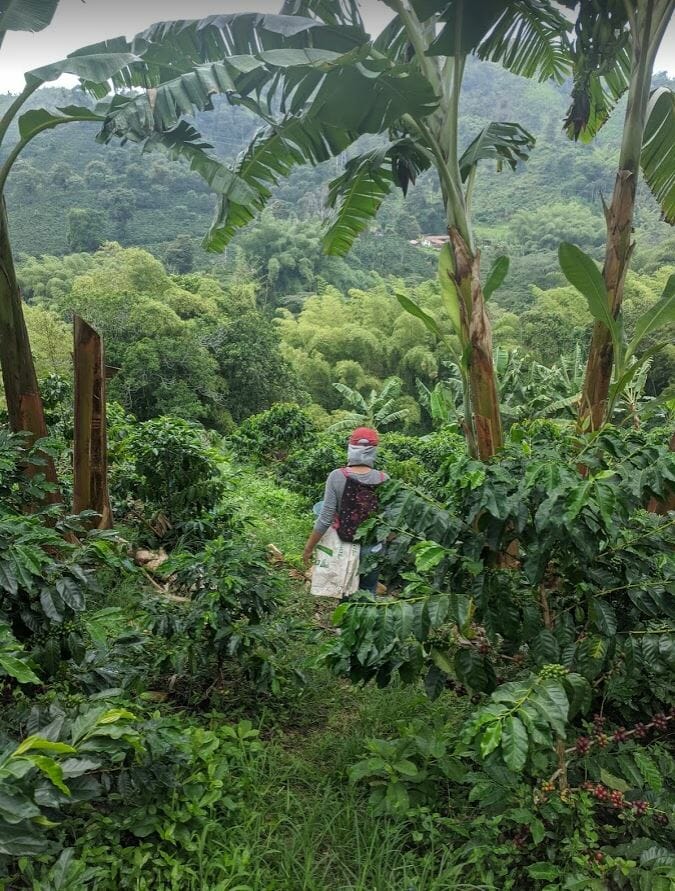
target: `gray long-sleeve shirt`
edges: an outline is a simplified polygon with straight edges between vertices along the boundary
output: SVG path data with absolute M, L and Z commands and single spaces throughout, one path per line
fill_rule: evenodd
M 336 469 L 330 473 L 326 481 L 323 503 L 320 513 L 314 527 L 314 531 L 323 535 L 332 524 L 339 510 L 347 479 L 342 470 Z M 352 474 L 363 484 L 375 486 L 389 479 L 388 474 L 372 469 L 365 473 Z

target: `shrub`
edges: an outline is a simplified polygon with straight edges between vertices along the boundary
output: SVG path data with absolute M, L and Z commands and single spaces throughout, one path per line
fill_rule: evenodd
M 121 434 L 112 425 L 112 490 L 117 499 L 127 503 L 137 501 L 141 503 L 141 519 L 158 540 L 174 541 L 183 533 L 201 525 L 199 534 L 208 535 L 218 524 L 218 515 L 211 515 L 226 489 L 217 452 L 209 446 L 205 432 L 196 425 L 178 418 L 162 417 L 132 425 L 123 416 L 116 421 L 122 428 Z
M 308 414 L 297 405 L 290 403 L 278 403 L 268 410 L 245 420 L 231 437 L 233 447 L 243 459 L 263 462 L 284 460 L 292 449 L 311 443 L 316 434 L 316 429 Z

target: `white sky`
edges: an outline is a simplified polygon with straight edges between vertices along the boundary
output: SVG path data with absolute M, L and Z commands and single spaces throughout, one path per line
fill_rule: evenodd
M 16 32 L 7 34 L 0 53 L 0 92 L 15 92 L 21 90 L 24 84 L 23 72 L 62 58 L 79 47 L 123 34 L 130 37 L 156 21 L 183 18 L 199 18 L 216 13 L 239 12 L 249 9 L 264 12 L 278 12 L 282 0 L 116 0 L 62 0 L 50 28 L 36 34 Z M 657 59 L 656 70 L 667 70 L 671 76 L 675 76 L 675 20 L 670 26 Z M 362 7 L 367 27 L 374 33 L 390 18 L 390 13 L 383 3 L 376 0 L 363 0 Z

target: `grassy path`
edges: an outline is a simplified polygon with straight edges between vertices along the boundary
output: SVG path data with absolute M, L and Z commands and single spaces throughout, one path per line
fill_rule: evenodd
M 432 704 L 421 692 L 410 689 L 360 689 L 334 677 L 316 662 L 327 635 L 316 623 L 317 604 L 300 584 L 289 581 L 284 611 L 305 626 L 306 634 L 289 644 L 288 659 L 305 670 L 307 685 L 266 702 L 258 717 L 266 744 L 256 766 L 256 780 L 252 787 L 247 820 L 228 834 L 228 849 L 238 852 L 240 872 L 220 886 L 216 881 L 210 887 L 242 891 L 249 888 L 261 891 L 429 891 L 462 887 L 448 851 L 427 851 L 424 857 L 405 849 L 398 824 L 373 818 L 362 790 L 355 790 L 348 781 L 348 769 L 362 755 L 366 738 L 395 735 L 397 723 L 422 717 L 432 721 L 457 709 L 457 702 L 449 695 Z M 311 522 L 301 498 L 246 470 L 237 474 L 238 495 L 261 542 L 278 546 L 291 566 L 296 565 Z

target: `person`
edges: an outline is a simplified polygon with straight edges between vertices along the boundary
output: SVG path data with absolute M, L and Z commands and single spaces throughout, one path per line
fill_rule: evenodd
M 375 469 L 379 440 L 379 436 L 375 428 L 361 427 L 353 431 L 348 442 L 347 467 L 332 470 L 326 481 L 323 501 L 315 505 L 316 522 L 303 551 L 303 560 L 306 566 L 310 565 L 314 550 L 326 531 L 333 525 L 343 540 L 353 540 L 353 530 L 348 527 L 349 518 L 342 518 L 342 536 L 340 531 L 342 500 L 350 478 L 363 486 L 374 488 L 389 479 L 387 474 Z M 379 570 L 375 568 L 366 574 L 359 577 L 359 589 L 376 593 Z M 382 545 L 376 545 L 369 548 L 371 554 L 382 550 Z M 361 548 L 364 557 L 365 548 Z

